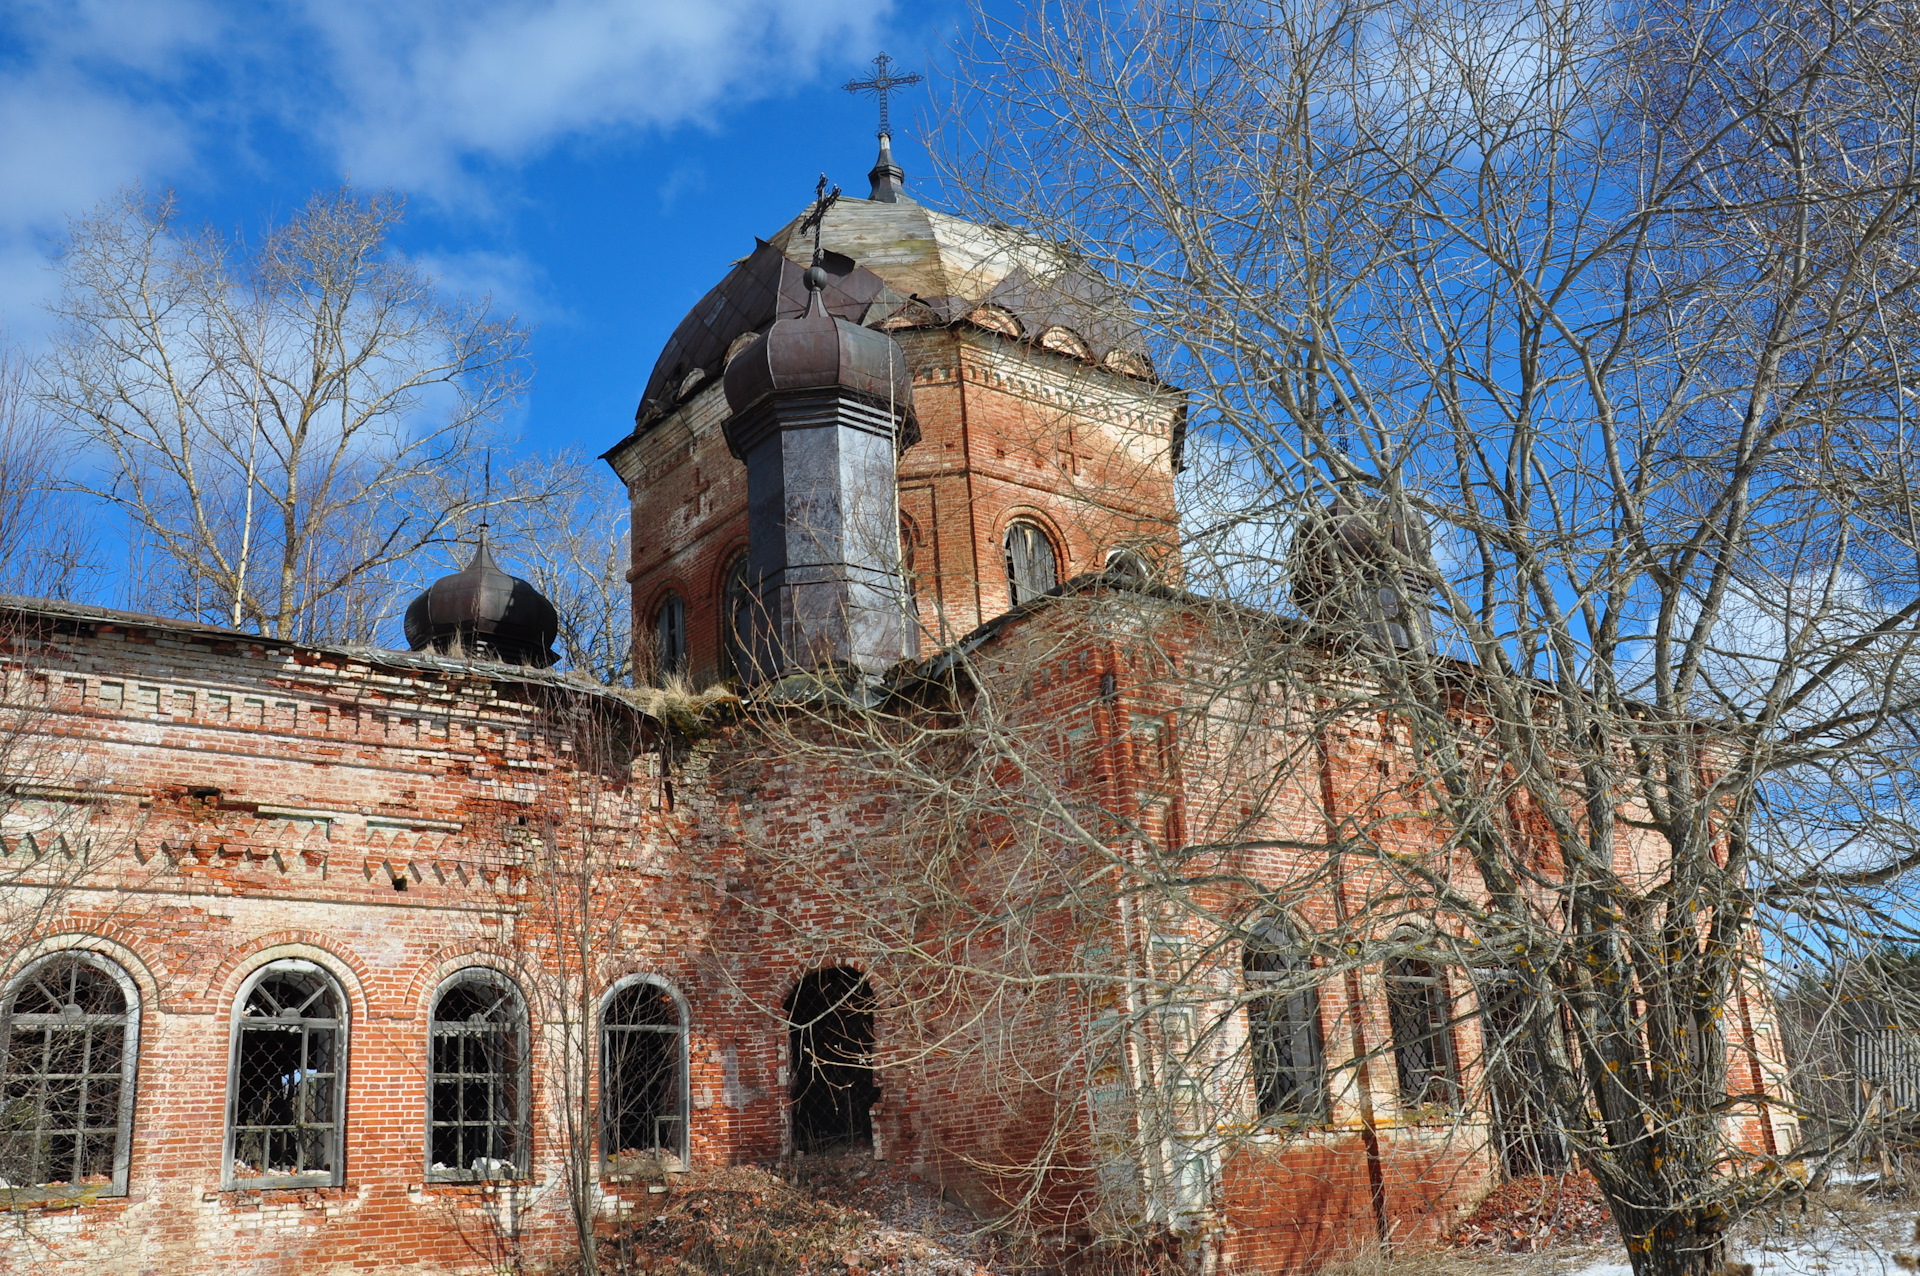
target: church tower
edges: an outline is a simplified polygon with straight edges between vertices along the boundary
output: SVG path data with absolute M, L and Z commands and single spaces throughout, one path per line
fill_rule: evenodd
M 630 491 L 636 652 L 644 676 L 683 673 L 697 683 L 747 672 L 756 599 L 751 539 L 772 534 L 750 521 L 748 468 L 729 446 L 728 365 L 782 321 L 801 319 L 815 303 L 837 320 L 886 333 L 905 361 L 912 413 L 901 429 L 891 492 L 868 493 L 861 507 L 895 524 L 903 594 L 902 658 L 933 651 L 1070 578 L 1115 567 L 1174 580 L 1178 571 L 1173 487 L 1185 429 L 1182 397 L 1157 379 L 1125 303 L 1106 282 L 1055 245 L 943 214 L 914 201 L 884 133 L 868 198 L 820 198 L 736 264 L 679 324 L 647 379 L 631 433 L 604 455 Z

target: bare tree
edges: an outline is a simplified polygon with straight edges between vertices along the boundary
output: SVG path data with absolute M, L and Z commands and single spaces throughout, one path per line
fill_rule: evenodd
M 80 489 L 127 514 L 133 540 L 154 554 L 136 586 L 177 612 L 296 640 L 369 640 L 388 603 L 383 572 L 446 534 L 450 517 L 469 504 L 475 440 L 525 383 L 525 332 L 478 300 L 446 299 L 387 243 L 405 205 L 391 193 L 364 196 L 345 188 L 315 195 L 294 219 L 252 244 L 212 232 L 182 233 L 171 197 L 152 200 L 132 190 L 73 223 L 60 263 L 64 290 L 53 311 L 64 325 L 44 363 L 38 400 L 98 459 L 97 476 L 78 480 Z
M 0 593 L 37 597 L 68 597 L 89 563 L 92 546 L 79 519 L 71 518 L 61 491 L 66 450 L 34 400 L 26 357 L 0 334 Z
M 683 1001 L 641 972 L 657 972 L 665 956 L 655 945 L 660 891 L 703 890 L 660 861 L 671 854 L 673 759 L 685 742 L 664 724 L 670 718 L 697 731 L 729 714 L 731 693 L 688 694 L 656 689 L 614 691 L 583 680 L 576 686 L 556 684 L 540 692 L 548 744 L 563 763 L 525 825 L 509 831 L 518 848 L 524 887 L 513 922 L 512 954 L 533 1014 L 542 1112 L 580 1273 L 625 1271 L 632 1254 L 603 1252 L 602 1225 L 614 1218 L 603 1184 L 661 1179 L 688 1166 L 688 1025 Z M 658 885 L 663 873 L 674 877 L 673 886 Z M 635 871 L 652 864 L 652 879 Z
M 1907 9 L 1806 3 L 1768 8 L 1384 3 L 1144 8 L 1067 0 L 1008 27 L 986 13 L 965 65 L 948 186 L 976 218 L 1062 242 L 1111 277 L 1156 332 L 1155 367 L 1191 395 L 1191 462 L 1180 572 L 1201 598 L 1086 599 L 939 664 L 955 680 L 871 712 L 805 711 L 783 746 L 898 796 L 896 821 L 829 864 L 771 836 L 760 849 L 845 927 L 810 942 L 868 953 L 895 998 L 887 1064 L 995 1078 L 1037 1137 L 964 1154 L 1030 1222 L 1077 1213 L 1137 1243 L 1205 1207 L 1207 1167 L 1342 1124 L 1379 1158 L 1381 1110 L 1456 1113 L 1455 1144 L 1518 1167 L 1584 1166 L 1604 1191 L 1637 1273 L 1707 1272 L 1721 1259 L 1726 1228 L 1844 1150 L 1793 1130 L 1767 1027 L 1766 952 L 1819 957 L 1913 937 L 1903 897 L 1920 862 L 1912 802 L 1920 561 L 1911 473 L 1920 29 Z M 1018 1023 L 1051 1024 L 1058 1051 L 1005 1052 Z M 1088 651 L 1111 651 L 1101 692 L 1074 675 Z

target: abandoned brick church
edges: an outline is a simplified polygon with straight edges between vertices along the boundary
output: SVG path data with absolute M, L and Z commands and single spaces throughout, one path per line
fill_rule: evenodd
M 824 865 L 915 816 L 825 749 L 795 753 L 776 717 L 824 719 L 915 685 L 951 685 L 956 664 L 1059 733 L 1065 758 L 1151 835 L 1177 844 L 1220 783 L 1130 641 L 1150 612 L 1164 655 L 1194 605 L 1179 594 L 1175 492 L 1186 424 L 1181 394 L 1157 378 L 1134 332 L 1059 255 L 917 204 L 884 143 L 868 199 L 821 200 L 732 267 L 679 325 L 648 377 L 632 430 L 605 454 L 632 498 L 632 605 L 651 680 L 740 687 L 741 698 L 659 697 L 596 687 L 548 668 L 556 616 L 496 543 L 412 604 L 406 652 L 306 647 L 193 623 L 20 598 L 0 599 L 0 673 L 16 715 L 0 838 L 8 868 L 8 952 L 0 1012 L 0 1161 L 15 1220 L 0 1239 L 5 1270 L 104 1273 L 458 1271 L 485 1265 L 474 1227 L 511 1196 L 515 1241 L 544 1256 L 569 1245 L 563 1162 L 585 1136 L 599 1213 L 612 1222 L 685 1173 L 842 1145 L 900 1164 L 989 1213 L 1042 1132 L 1068 1130 L 1047 1181 L 1066 1231 L 1098 1222 L 1071 1204 L 1080 1185 L 1127 1183 L 1116 1197 L 1207 1249 L 1216 1271 L 1296 1271 L 1373 1237 L 1432 1237 L 1500 1173 L 1546 1150 L 1446 1109 L 1483 1057 L 1474 1019 L 1447 1010 L 1472 994 L 1425 970 L 1342 981 L 1254 1004 L 1209 1047 L 1250 1062 L 1212 1106 L 1254 1132 L 1223 1151 L 1203 1123 L 1151 1139 L 1126 1137 L 1127 1108 L 1010 1086 L 978 1061 L 943 1070 L 935 1053 L 889 1061 L 903 1003 L 850 941 L 842 905 L 785 868 L 810 855 Z M 605 940 L 573 952 L 576 1014 L 529 985 L 529 952 L 566 965 L 555 937 L 527 934 L 555 897 L 552 851 L 590 803 L 603 854 L 587 905 L 613 910 Z M 1327 835 L 1318 803 L 1393 747 L 1359 721 L 1267 806 L 1261 846 L 1309 845 Z M 1230 967 L 1249 983 L 1292 968 L 1286 940 L 1316 923 L 1303 908 Z M 1747 1008 L 1740 1065 L 1777 1093 L 1780 1052 L 1764 1006 Z M 1043 1057 L 1104 1012 L 1094 996 L 1078 1024 L 1022 1019 L 1006 1052 Z M 1102 947 L 1153 961 L 1176 940 L 1115 918 Z M 561 726 L 584 715 L 626 722 L 613 762 Z M 1763 1110 L 1740 1117 L 1756 1150 L 1792 1140 L 1789 1119 Z M 1248 871 L 1280 881 L 1310 852 L 1267 849 Z M 568 1047 L 584 1060 L 577 1084 L 551 1074 Z

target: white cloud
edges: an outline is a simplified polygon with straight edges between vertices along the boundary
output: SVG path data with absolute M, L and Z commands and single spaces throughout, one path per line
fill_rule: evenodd
M 453 253 L 426 253 L 414 256 L 413 263 L 438 282 L 442 295 L 490 298 L 495 314 L 514 314 L 523 325 L 567 323 L 574 317 L 554 299 L 545 270 L 524 255 L 481 250 Z
M 44 271 L 28 268 L 71 216 L 136 180 L 157 186 L 220 171 L 261 130 L 303 138 L 359 184 L 399 186 L 453 207 L 484 214 L 502 186 L 502 174 L 559 146 L 713 120 L 732 104 L 793 90 L 812 79 L 828 56 L 873 44 L 891 0 L 266 0 L 17 0 L 0 8 L 0 315 L 20 326 L 52 287 Z
M 886 5 L 883 0 L 544 0 L 395 4 L 382 0 L 315 0 L 304 14 L 324 43 L 332 98 L 316 128 L 358 178 L 450 193 L 460 190 L 463 163 L 516 163 L 568 138 L 611 130 L 662 127 L 704 118 L 726 104 L 778 91 L 811 77 L 823 53 L 869 38 Z

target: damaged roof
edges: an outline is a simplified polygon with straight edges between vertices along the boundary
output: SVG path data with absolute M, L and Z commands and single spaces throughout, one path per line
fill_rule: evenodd
M 982 226 L 908 202 L 871 201 L 842 196 L 828 207 L 819 236 L 830 281 L 823 300 L 833 316 L 866 326 L 914 327 L 944 326 L 965 321 L 1133 376 L 1150 376 L 1142 328 L 1118 290 L 1063 249 L 1011 229 Z M 803 275 L 813 256 L 812 230 L 801 231 L 804 211 L 732 268 L 681 321 L 656 361 L 635 416 L 638 434 L 722 370 L 739 337 L 764 332 L 774 320 L 802 315 L 808 302 Z

